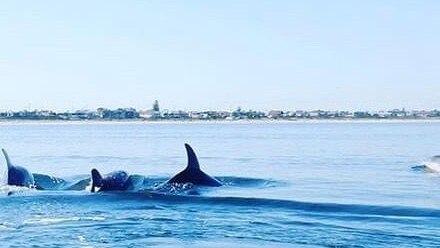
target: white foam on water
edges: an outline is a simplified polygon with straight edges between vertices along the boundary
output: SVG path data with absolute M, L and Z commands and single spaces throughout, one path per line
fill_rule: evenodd
M 6 160 L 3 156 L 1 159 L 0 157 L 0 186 L 3 186 L 8 184 L 8 168 Z
M 425 161 L 422 162 L 422 166 L 423 164 L 426 168 L 428 170 L 435 173 L 440 173 L 440 156 L 434 156 L 429 159 Z
M 1 222 L 0 225 L 0 231 L 16 230 L 18 228 L 14 227 L 14 225 L 12 223 L 8 222 Z
M 96 216 L 94 217 L 64 217 L 44 218 L 34 218 L 28 219 L 23 222 L 23 224 L 32 225 L 47 225 L 58 224 L 66 222 L 75 222 L 84 220 L 91 221 L 104 221 L 105 219 L 104 217 Z
M 90 180 L 90 183 L 85 187 L 85 191 L 87 192 L 91 192 L 92 188 L 92 180 Z M 101 187 L 95 187 L 95 192 L 99 192 L 100 188 Z
M 432 172 L 436 173 L 440 173 L 440 163 L 433 162 L 427 161 L 429 162 L 423 162 L 423 164 L 426 168 L 427 169 Z
M 14 186 L 10 185 L 4 185 L 0 186 L 0 195 L 9 195 L 19 193 L 27 192 L 34 189 L 32 189 L 27 187 Z
M 89 245 L 87 239 L 83 236 L 79 235 L 81 236 L 78 236 L 79 245 L 84 248 L 91 248 L 94 246 Z
M 72 217 L 70 218 L 49 218 L 31 219 L 26 220 L 23 222 L 24 224 L 35 225 L 35 224 L 42 225 L 46 225 L 62 223 L 65 222 L 78 221 L 81 219 L 78 217 Z
M 105 219 L 105 217 L 96 216 L 94 217 L 86 217 L 80 219 L 95 221 L 104 221 Z

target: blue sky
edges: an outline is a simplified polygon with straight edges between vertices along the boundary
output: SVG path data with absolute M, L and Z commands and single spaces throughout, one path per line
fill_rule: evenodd
M 440 108 L 440 1 L 354 1 L 221 1 L 3 1 L 0 10 L 0 110 L 32 108 L 42 108 L 58 110 L 105 107 L 134 107 L 142 109 L 150 108 L 153 100 L 158 98 L 163 108 L 172 109 L 199 110 L 203 109 L 226 110 L 241 106 L 246 109 L 362 109 L 367 110 L 395 108 L 424 109 Z

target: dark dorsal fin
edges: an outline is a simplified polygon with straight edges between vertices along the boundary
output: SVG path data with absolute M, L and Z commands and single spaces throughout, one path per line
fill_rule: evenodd
M 205 173 L 200 169 L 199 163 L 196 155 L 194 151 L 189 144 L 185 144 L 186 149 L 188 158 L 188 164 L 186 168 L 182 171 L 177 174 L 167 181 L 167 184 L 171 184 L 176 183 L 180 184 L 187 183 L 191 183 L 195 185 L 199 185 L 217 187 L 223 185 L 219 181 L 211 177 Z
M 187 168 L 185 169 L 191 169 L 200 170 L 200 168 L 198 160 L 196 155 L 194 151 L 191 147 L 190 145 L 185 143 L 185 147 L 187 152 L 188 162 Z
M 6 151 L 7 150 L 2 149 L 2 153 L 3 153 L 7 163 L 8 168 L 12 165 L 8 155 Z
M 98 170 L 94 168 L 94 169 L 91 170 L 92 184 L 91 192 L 95 192 L 95 187 L 102 187 L 102 177 Z

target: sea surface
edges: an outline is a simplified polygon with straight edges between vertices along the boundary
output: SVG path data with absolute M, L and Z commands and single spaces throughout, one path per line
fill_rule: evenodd
M 440 174 L 426 172 L 419 166 L 424 159 L 440 154 L 440 123 L 273 123 L 175 123 L 126 123 L 54 124 L 0 123 L 0 146 L 7 150 L 13 163 L 27 168 L 34 174 L 41 190 L 31 190 L 8 186 L 0 186 L 0 247 L 266 247 L 440 247 Z M 204 172 L 221 180 L 224 186 L 216 188 L 207 188 L 188 185 L 165 187 L 163 183 L 186 166 L 185 142 L 194 148 Z M 91 167 L 105 173 L 123 169 L 140 180 L 134 189 L 123 192 L 105 192 L 91 193 L 87 191 Z

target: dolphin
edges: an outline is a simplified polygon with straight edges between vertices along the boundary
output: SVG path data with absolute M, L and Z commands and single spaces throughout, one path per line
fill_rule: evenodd
M 7 153 L 3 148 L 2 152 L 5 158 L 7 166 L 8 171 L 7 176 L 7 184 L 10 185 L 15 186 L 19 186 L 33 188 L 35 185 L 34 178 L 32 174 L 25 168 L 20 166 L 13 165 L 11 162 L 9 157 Z
M 208 175 L 201 170 L 199 164 L 197 157 L 194 151 L 189 144 L 185 144 L 188 159 L 188 163 L 186 168 L 182 171 L 167 181 L 166 184 L 170 184 L 177 183 L 181 184 L 186 183 L 191 183 L 195 185 L 207 186 L 216 187 L 222 186 L 222 184 L 216 179 Z
M 91 179 L 92 183 L 91 192 L 104 191 L 119 191 L 132 190 L 142 186 L 144 181 L 144 177 L 136 175 L 131 175 L 129 176 L 127 172 L 121 170 L 112 172 L 107 174 L 103 176 L 95 168 L 91 170 Z

